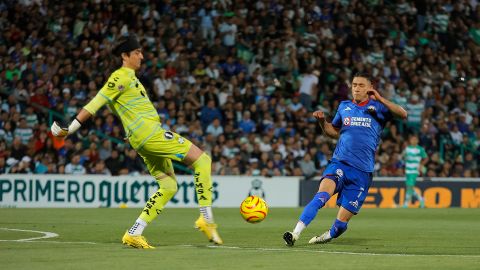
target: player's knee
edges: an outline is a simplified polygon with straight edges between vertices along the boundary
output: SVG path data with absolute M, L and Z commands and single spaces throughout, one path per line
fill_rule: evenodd
M 169 176 L 165 178 L 164 178 L 159 181 L 160 189 L 162 190 L 163 194 L 168 196 L 169 195 L 173 196 L 177 191 L 178 190 L 178 186 L 176 181 L 174 177 Z
M 199 157 L 192 165 L 192 166 L 194 169 L 198 168 L 202 168 L 209 167 L 210 169 L 212 161 L 209 155 L 204 152 L 199 156 Z

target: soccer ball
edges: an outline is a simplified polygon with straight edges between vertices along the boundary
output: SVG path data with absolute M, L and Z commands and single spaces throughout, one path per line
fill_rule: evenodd
M 264 220 L 268 213 L 268 207 L 265 201 L 261 198 L 257 196 L 249 196 L 241 203 L 240 208 L 240 213 L 244 219 L 246 221 L 250 223 L 256 223 L 260 222 Z

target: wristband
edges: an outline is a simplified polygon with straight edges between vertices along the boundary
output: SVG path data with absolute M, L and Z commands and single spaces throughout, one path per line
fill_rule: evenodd
M 68 133 L 69 135 L 76 132 L 82 125 L 80 121 L 79 121 L 76 117 L 69 126 L 68 129 Z

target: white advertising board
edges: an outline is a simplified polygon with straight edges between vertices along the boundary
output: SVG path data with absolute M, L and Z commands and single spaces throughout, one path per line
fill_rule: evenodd
M 142 208 L 148 199 L 158 188 L 156 181 L 151 176 L 120 176 L 116 177 L 92 175 L 37 175 L 5 174 L 0 176 L 0 207 L 28 208 L 53 207 L 63 208 L 68 207 L 89 208 L 104 207 L 118 207 L 122 205 L 137 208 Z M 291 177 L 276 177 L 272 178 L 231 176 L 213 176 L 213 207 L 238 207 L 243 199 L 249 195 L 258 195 L 264 197 L 270 207 L 299 207 L 299 178 Z M 197 207 L 196 197 L 193 176 L 177 176 L 178 191 L 166 207 Z

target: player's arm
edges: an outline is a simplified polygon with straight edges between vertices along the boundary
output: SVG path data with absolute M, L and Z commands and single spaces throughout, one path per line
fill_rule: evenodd
M 52 134 L 57 137 L 65 137 L 76 132 L 80 127 L 102 107 L 106 104 L 116 99 L 121 94 L 121 90 L 125 89 L 126 85 L 126 80 L 122 80 L 114 74 L 112 74 L 107 82 L 92 100 L 90 100 L 88 104 L 84 106 L 71 123 L 68 127 L 62 127 L 56 122 L 53 123 L 51 127 Z
M 338 139 L 340 135 L 340 129 L 339 129 L 335 127 L 330 123 L 327 122 L 323 111 L 315 111 L 313 114 L 313 115 L 319 122 L 319 124 L 323 131 L 326 135 L 332 138 Z
M 372 98 L 378 101 L 384 105 L 394 116 L 398 118 L 405 119 L 407 118 L 407 112 L 405 109 L 398 105 L 381 96 L 376 89 L 372 89 L 367 92 L 370 96 Z

